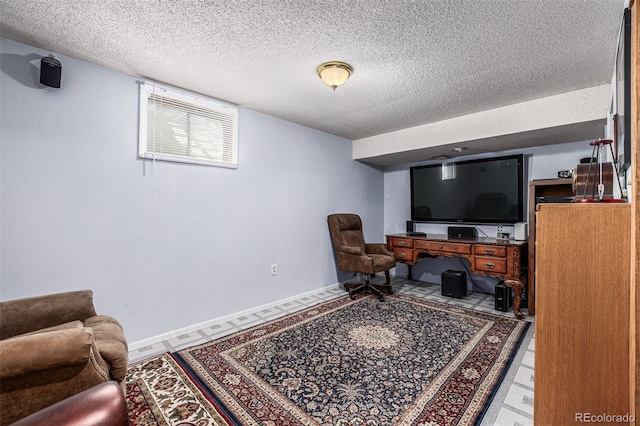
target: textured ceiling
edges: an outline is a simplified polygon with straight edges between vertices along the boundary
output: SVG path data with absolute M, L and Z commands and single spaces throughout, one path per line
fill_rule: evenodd
M 59 54 L 103 65 L 138 77 L 160 81 L 353 140 L 543 97 L 609 83 L 613 73 L 615 50 L 624 0 L 257 0 L 200 1 L 196 0 L 0 0 L 0 35 Z M 335 91 L 323 85 L 314 71 L 319 63 L 337 59 L 351 64 L 355 71 L 346 84 Z

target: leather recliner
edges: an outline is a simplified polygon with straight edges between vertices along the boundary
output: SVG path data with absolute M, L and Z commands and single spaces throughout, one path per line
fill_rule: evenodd
M 104 315 L 97 315 L 93 303 L 93 291 L 83 290 L 0 302 L 0 425 L 9 424 L 101 383 L 113 380 L 119 384 L 124 396 L 126 387 L 125 379 L 128 362 L 128 347 L 122 326 L 114 318 Z
M 120 386 L 115 381 L 108 381 L 95 386 L 54 404 L 15 422 L 12 426 L 39 426 L 43 425 L 72 426 L 82 425 L 89 426 L 125 426 L 130 425 L 126 400 Z

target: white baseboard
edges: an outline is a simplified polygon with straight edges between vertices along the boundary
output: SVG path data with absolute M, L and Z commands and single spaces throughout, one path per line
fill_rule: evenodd
M 237 318 L 241 316 L 248 315 L 281 305 L 308 296 L 312 296 L 342 285 L 340 282 L 332 285 L 313 290 L 300 294 L 259 306 L 242 311 L 227 315 L 196 324 L 141 340 L 133 342 L 128 344 L 129 351 L 137 350 L 144 347 L 156 344 L 169 339 L 186 334 L 224 322 Z

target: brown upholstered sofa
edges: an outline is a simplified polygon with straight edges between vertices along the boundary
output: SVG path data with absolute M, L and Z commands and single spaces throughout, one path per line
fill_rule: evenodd
M 128 361 L 128 349 L 123 329 L 116 319 L 103 315 L 97 315 L 93 303 L 93 291 L 85 290 L 0 302 L 0 425 L 9 424 L 103 382 L 115 380 L 125 393 L 125 378 Z

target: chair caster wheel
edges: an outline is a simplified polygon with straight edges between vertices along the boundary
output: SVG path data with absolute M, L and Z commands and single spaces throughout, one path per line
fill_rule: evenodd
M 384 296 L 380 295 L 382 296 L 379 296 L 379 300 L 380 302 L 384 302 L 385 301 Z
M 356 297 L 354 296 L 356 295 L 350 294 L 349 296 L 351 300 L 355 300 Z

